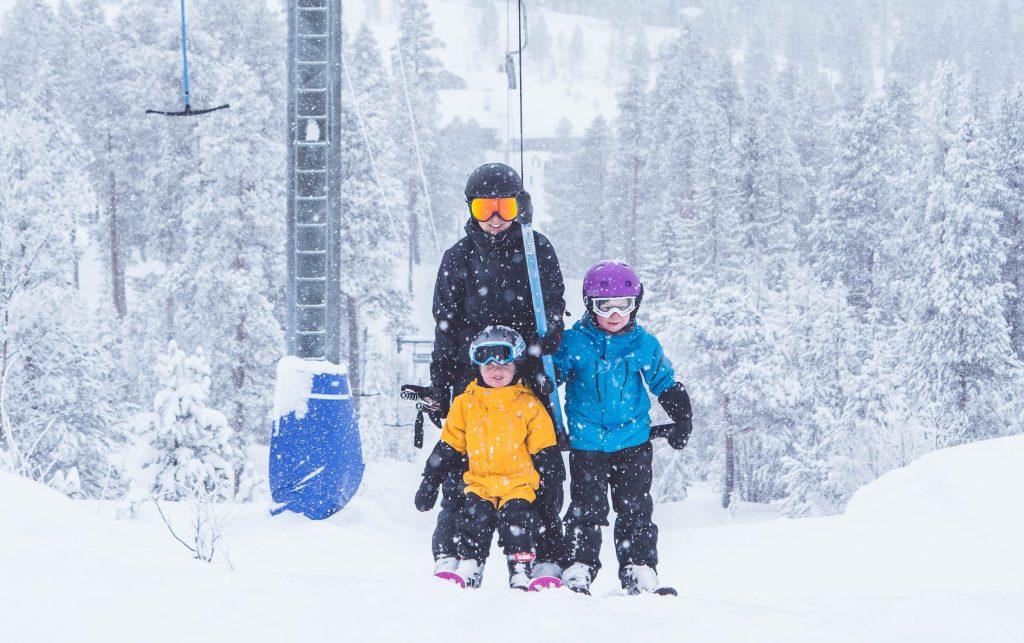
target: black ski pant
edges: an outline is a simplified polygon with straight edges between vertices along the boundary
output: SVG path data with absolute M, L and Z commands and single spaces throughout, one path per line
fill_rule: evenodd
M 466 495 L 465 503 L 459 516 L 458 529 L 457 556 L 462 559 L 472 559 L 482 563 L 487 559 L 496 526 L 499 536 L 498 544 L 503 550 L 506 556 L 522 552 L 535 553 L 535 536 L 537 529 L 536 517 L 532 504 L 521 498 L 513 498 L 498 508 L 488 500 L 471 493 Z
M 625 566 L 630 564 L 645 565 L 656 569 L 658 527 L 652 522 L 653 502 L 651 495 L 653 449 L 650 442 L 611 453 L 577 450 L 570 450 L 570 506 L 565 518 L 567 565 L 577 561 L 592 567 L 594 577 L 601 566 L 599 557 L 602 540 L 601 527 L 609 525 L 609 486 L 611 490 L 612 506 L 617 514 L 614 529 L 615 548 L 619 566 L 620 580 Z
M 536 532 L 534 537 L 538 561 L 558 562 L 564 558 L 563 548 L 564 540 L 560 512 L 563 505 L 564 493 L 560 483 L 537 491 L 537 498 L 532 504 L 536 526 Z M 467 501 L 462 470 L 449 476 L 442 485 L 442 494 L 437 523 L 432 540 L 432 547 L 434 558 L 459 555 L 457 547 L 460 516 Z

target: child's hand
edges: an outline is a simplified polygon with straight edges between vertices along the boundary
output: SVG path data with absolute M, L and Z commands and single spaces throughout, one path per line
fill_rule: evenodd
M 684 448 L 688 443 L 692 430 L 692 422 L 688 417 L 680 421 L 675 423 L 675 429 L 668 437 L 668 443 L 673 449 L 680 450 Z
M 546 374 L 542 372 L 538 372 L 534 377 L 536 383 L 535 392 L 542 396 L 549 396 L 554 390 L 554 384 Z
M 684 448 L 688 442 L 692 429 L 692 409 L 688 394 L 681 382 L 675 382 L 671 387 L 663 392 L 659 397 L 659 401 L 669 416 L 675 424 L 675 429 L 668 435 L 668 441 L 671 447 L 678 450 Z
M 416 493 L 414 502 L 417 510 L 423 512 L 430 511 L 434 506 L 437 500 L 439 491 L 439 487 L 425 479 L 422 480 L 418 490 Z

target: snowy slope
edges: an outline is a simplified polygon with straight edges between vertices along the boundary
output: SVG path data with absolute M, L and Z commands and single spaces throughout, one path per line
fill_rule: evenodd
M 493 556 L 481 591 L 463 591 L 430 578 L 429 537 L 435 514 L 417 514 L 410 505 L 419 466 L 410 463 L 380 462 L 369 465 L 364 486 L 346 509 L 323 523 L 289 514 L 270 518 L 263 507 L 236 507 L 226 537 L 230 563 L 199 564 L 171 537 L 150 507 L 134 519 L 114 520 L 111 506 L 70 500 L 36 484 L 5 474 L 0 476 L 0 640 L 16 642 L 57 641 L 163 642 L 319 640 L 516 641 L 551 637 L 592 642 L 634 640 L 837 642 L 1019 642 L 1024 640 L 1024 523 L 1017 494 L 1024 485 L 1024 437 L 1013 437 L 934 453 L 869 485 L 856 496 L 847 515 L 827 519 L 782 520 L 766 507 L 743 506 L 736 517 L 717 508 L 709 490 L 684 502 L 657 506 L 655 517 L 661 528 L 662 577 L 680 588 L 680 598 L 622 596 L 615 586 L 613 556 L 606 542 L 603 571 L 591 599 L 566 592 L 524 595 L 504 588 L 499 558 Z M 180 530 L 187 525 L 182 506 L 164 508 Z

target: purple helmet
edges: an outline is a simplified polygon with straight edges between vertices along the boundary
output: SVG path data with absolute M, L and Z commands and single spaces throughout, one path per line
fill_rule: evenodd
M 584 281 L 583 290 L 585 299 L 611 297 L 641 297 L 643 291 L 641 282 L 633 268 L 624 262 L 605 260 L 591 267 L 586 274 Z

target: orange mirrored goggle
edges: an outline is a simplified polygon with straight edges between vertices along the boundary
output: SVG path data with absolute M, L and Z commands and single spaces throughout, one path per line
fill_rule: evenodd
M 496 212 L 504 221 L 512 221 L 516 219 L 518 212 L 517 197 L 505 197 L 503 198 L 480 198 L 472 199 L 470 203 L 470 207 L 473 217 L 480 221 L 488 221 Z

